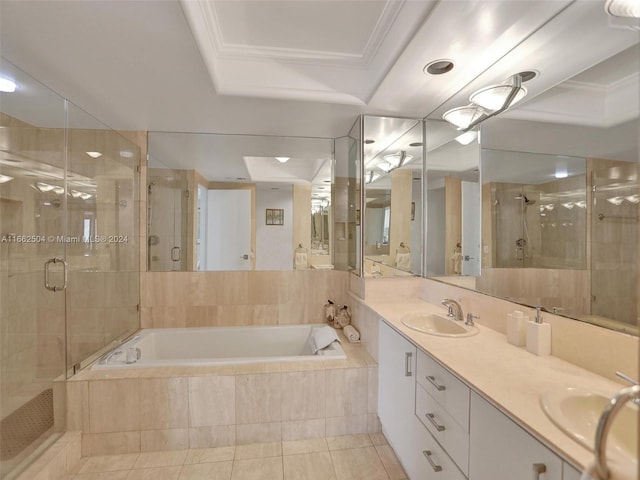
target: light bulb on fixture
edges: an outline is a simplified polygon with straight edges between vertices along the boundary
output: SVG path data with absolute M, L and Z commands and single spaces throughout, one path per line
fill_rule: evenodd
M 14 179 L 14 177 L 9 176 L 0 174 L 0 184 L 6 183 Z
M 624 197 L 618 196 L 614 197 L 608 198 L 606 200 L 610 203 L 617 206 L 620 205 L 624 201 Z
M 49 192 L 57 188 L 53 185 L 52 185 L 42 182 L 38 182 L 34 184 L 31 186 L 40 192 L 45 193 Z
M 284 164 L 290 160 L 290 157 L 275 157 L 275 159 L 279 162 Z
M 93 151 L 87 151 L 86 154 L 92 158 L 96 159 L 102 156 L 102 154 L 101 152 Z
M 455 138 L 455 142 L 456 141 L 462 145 L 467 145 L 471 143 L 476 139 L 478 135 L 476 131 L 470 130 L 456 137 Z
M 604 7 L 607 14 L 618 17 L 636 18 L 640 18 L 640 3 L 636 0 L 607 0 Z
M 473 123 L 487 114 L 484 109 L 476 105 L 470 105 L 468 106 L 455 108 L 448 111 L 443 114 L 443 119 L 448 122 L 461 129 L 466 129 Z
M 4 77 L 0 77 L 0 92 L 9 93 L 15 92 L 16 88 L 16 83 L 13 81 L 9 79 Z
M 470 101 L 490 111 L 497 111 L 504 107 L 505 102 L 511 93 L 514 87 L 512 85 L 502 84 L 487 87 L 477 91 L 470 96 Z M 527 93 L 526 87 L 518 87 L 517 92 L 508 107 L 512 106 L 524 98 Z

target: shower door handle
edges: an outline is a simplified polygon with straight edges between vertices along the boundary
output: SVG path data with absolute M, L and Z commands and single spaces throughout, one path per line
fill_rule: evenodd
M 474 260 L 475 258 L 468 255 L 464 255 L 463 258 L 466 261 Z
M 181 257 L 181 248 L 177 246 L 176 246 L 171 249 L 171 260 L 174 261 L 180 261 Z
M 48 260 L 44 263 L 44 285 L 46 289 L 54 292 L 66 290 L 67 286 L 67 281 L 68 277 L 67 270 L 68 265 L 66 261 L 61 258 L 55 257 Z M 61 263 L 63 267 L 63 284 L 61 287 L 49 284 L 49 268 L 52 263 Z

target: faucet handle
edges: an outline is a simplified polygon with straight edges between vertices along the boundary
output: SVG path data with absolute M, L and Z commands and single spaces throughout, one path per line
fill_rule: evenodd
M 470 326 L 475 326 L 474 319 L 479 319 L 480 317 L 481 316 L 477 315 L 471 313 L 467 313 L 465 324 L 465 325 Z
M 638 381 L 629 376 L 622 372 L 618 371 L 616 371 L 615 374 L 622 379 L 633 385 L 640 385 Z

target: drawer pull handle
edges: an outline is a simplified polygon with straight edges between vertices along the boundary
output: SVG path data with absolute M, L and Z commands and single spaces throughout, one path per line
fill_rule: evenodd
M 445 426 L 441 425 L 436 422 L 435 417 L 433 413 L 426 413 L 425 415 L 430 422 L 436 429 L 439 432 L 445 431 Z
M 434 376 L 426 376 L 426 378 L 438 391 L 442 391 L 446 390 L 446 387 L 437 383 Z
M 440 472 L 442 471 L 442 467 L 434 462 L 431 457 L 433 453 L 429 450 L 425 450 L 424 452 L 423 450 L 423 455 L 424 455 L 435 472 Z
M 533 466 L 533 480 L 540 480 L 540 476 L 547 471 L 546 465 L 542 463 L 534 463 Z
M 406 352 L 405 355 L 405 376 L 412 376 L 411 368 L 411 359 L 414 353 L 410 352 Z

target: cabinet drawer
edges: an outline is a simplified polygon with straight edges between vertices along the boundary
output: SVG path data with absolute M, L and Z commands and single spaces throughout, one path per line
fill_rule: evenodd
M 436 402 L 419 384 L 416 388 L 416 414 L 423 424 L 437 441 L 446 451 L 464 474 L 468 475 L 469 435 L 444 409 L 441 405 Z
M 417 381 L 424 389 L 428 393 L 458 422 L 465 432 L 469 432 L 469 400 L 470 392 L 469 388 L 446 369 L 433 360 L 432 358 L 418 350 L 417 363 Z
M 418 480 L 428 479 L 447 480 L 467 480 L 464 475 L 436 441 L 424 428 L 421 428 L 418 437 L 418 447 L 416 463 L 418 474 L 415 478 Z

